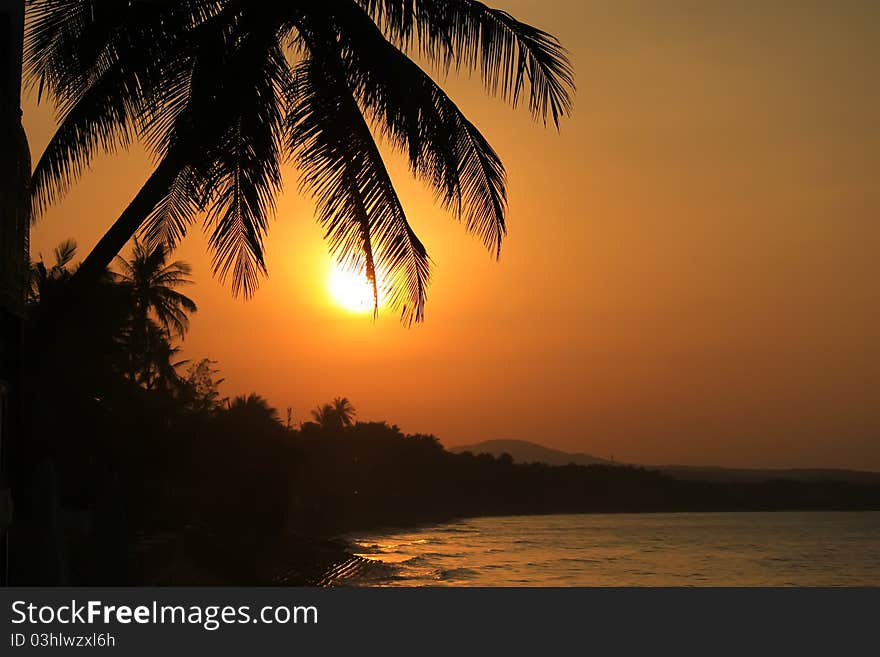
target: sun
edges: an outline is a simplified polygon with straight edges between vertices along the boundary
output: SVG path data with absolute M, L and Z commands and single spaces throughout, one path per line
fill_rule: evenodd
M 342 268 L 337 265 L 332 268 L 328 280 L 328 288 L 331 296 L 337 305 L 351 312 L 358 313 L 372 312 L 374 308 L 373 290 L 365 275 Z

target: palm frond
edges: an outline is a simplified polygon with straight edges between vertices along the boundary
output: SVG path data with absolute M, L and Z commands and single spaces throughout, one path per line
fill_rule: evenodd
M 171 29 L 170 3 L 145 8 L 144 3 L 126 3 L 107 0 L 38 0 L 30 4 L 27 12 L 25 70 L 27 83 L 39 89 L 38 96 L 48 91 L 58 107 L 59 128 L 36 166 L 32 184 L 35 215 L 66 192 L 98 151 L 110 152 L 129 146 L 136 126 L 150 110 L 149 97 L 153 90 L 167 87 L 167 59 L 176 53 L 174 45 L 181 37 L 178 30 Z M 172 15 L 179 18 L 181 9 L 177 6 Z
M 214 272 L 223 283 L 231 277 L 233 294 L 248 297 L 257 289 L 260 276 L 267 274 L 262 241 L 268 227 L 268 220 L 274 209 L 274 197 L 281 187 L 282 142 L 284 131 L 283 90 L 290 85 L 290 68 L 278 46 L 278 28 L 270 24 L 243 33 L 237 48 L 218 71 L 225 80 L 207 89 L 211 96 L 193 99 L 198 103 L 211 106 L 197 116 L 208 118 L 196 127 L 194 135 L 204 156 L 201 163 L 200 182 L 207 198 L 205 226 L 208 231 Z
M 130 144 L 132 137 L 134 106 L 133 96 L 137 95 L 123 75 L 107 75 L 97 84 L 91 87 L 79 102 L 62 109 L 59 126 L 34 169 L 31 185 L 31 191 L 35 216 L 64 195 L 88 165 L 97 151 L 113 152 Z
M 434 81 L 396 47 L 387 41 L 368 16 L 355 6 L 351 6 L 339 16 L 347 77 L 361 104 L 394 145 L 408 156 L 413 173 L 431 184 L 444 207 L 463 217 L 469 230 L 480 237 L 489 250 L 498 256 L 506 229 L 505 221 L 506 207 L 505 171 L 500 158 L 484 137 Z
M 54 258 L 54 267 L 58 269 L 62 269 L 72 261 L 76 254 L 77 248 L 77 242 L 73 239 L 69 238 L 64 240 L 56 246 L 53 252 Z
M 35 0 L 29 3 L 26 19 L 26 32 L 24 70 L 29 86 L 37 86 L 40 100 L 45 89 L 60 94 L 70 94 L 87 86 L 94 75 L 98 57 L 123 21 L 129 3 L 104 3 L 100 9 L 98 3 L 79 0 Z
M 117 257 L 116 261 L 119 272 L 120 283 L 127 288 L 131 300 L 142 325 L 149 327 L 148 316 L 150 312 L 155 316 L 157 326 L 168 334 L 183 337 L 189 328 L 189 314 L 198 311 L 194 301 L 173 288 L 192 283 L 190 265 L 182 261 L 167 263 L 168 251 L 164 245 L 152 246 L 146 245 L 135 238 L 130 258 Z
M 171 263 L 163 266 L 154 273 L 151 279 L 155 285 L 169 287 L 191 284 L 192 267 L 184 261 L 175 261 Z
M 339 263 L 353 270 L 365 272 L 375 289 L 381 274 L 384 297 L 391 306 L 399 310 L 405 324 L 423 319 L 430 262 L 424 247 L 411 228 L 368 126 L 343 76 L 343 67 L 331 44 L 313 39 L 309 45 L 313 55 L 299 66 L 292 91 L 290 124 L 292 147 L 300 169 L 302 185 L 311 192 L 318 205 L 318 219 L 325 228 L 331 251 Z
M 558 128 L 561 119 L 571 113 L 574 88 L 574 74 L 566 51 L 553 35 L 519 21 L 506 12 L 492 8 L 474 0 L 357 0 L 393 40 L 408 51 L 415 49 L 423 56 L 444 66 L 478 70 L 488 91 L 517 106 L 528 82 L 528 105 L 533 117 L 546 123 L 549 118 Z
M 134 2 L 115 0 L 27 0 L 24 70 L 29 88 L 37 87 L 40 100 L 45 90 L 55 99 L 72 99 L 121 61 L 129 61 L 131 65 L 142 66 L 155 62 L 151 57 L 166 51 L 170 43 L 183 43 L 183 37 L 194 28 L 218 14 L 228 3 L 214 0 L 154 0 Z
M 137 134 L 156 150 L 162 140 L 156 133 L 176 115 L 185 100 L 196 37 L 195 28 L 214 18 L 224 3 L 204 0 L 154 0 L 150 2 L 119 2 L 115 0 L 36 0 L 28 6 L 26 31 L 25 80 L 29 85 L 38 87 L 38 97 L 47 91 L 57 105 L 59 127 L 36 167 L 31 187 L 35 216 L 65 193 L 98 152 L 112 152 L 128 146 Z
M 123 256 L 120 255 L 115 257 L 114 262 L 121 271 L 119 273 L 123 279 L 132 280 L 138 275 L 137 270 L 135 267 L 134 260 L 130 261 Z
M 146 218 L 139 232 L 140 237 L 151 249 L 163 244 L 169 250 L 173 250 L 184 236 L 200 209 L 198 202 L 199 195 L 198 184 L 189 165 L 184 165 L 179 172 L 164 198 L 157 204 Z

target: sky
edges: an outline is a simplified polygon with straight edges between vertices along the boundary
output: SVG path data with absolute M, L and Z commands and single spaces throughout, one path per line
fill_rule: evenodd
M 448 446 L 495 438 L 517 438 L 627 462 L 765 467 L 845 467 L 880 470 L 880 184 L 880 88 L 876 83 L 876 62 L 880 60 L 880 5 L 872 0 L 716 1 L 493 0 L 489 3 L 558 36 L 571 53 L 578 88 L 573 116 L 557 132 L 485 95 L 477 79 L 451 77 L 442 85 L 500 153 L 509 172 L 509 232 L 499 262 L 435 203 L 426 185 L 411 178 L 402 159 L 391 155 L 388 166 L 411 221 L 435 263 L 424 324 L 406 329 L 390 309 L 373 318 L 342 309 L 327 290 L 333 267 L 310 201 L 297 193 L 296 172 L 290 167 L 267 242 L 268 277 L 252 300 L 241 301 L 213 279 L 201 227 L 197 225 L 175 254 L 192 265 L 197 283 L 187 290 L 200 306 L 183 347 L 186 357 L 219 360 L 226 396 L 256 391 L 301 422 L 312 407 L 335 396 L 347 396 L 363 420 L 389 420 L 408 432 L 432 433 Z M 135 147 L 128 152 L 100 158 L 63 201 L 39 218 L 31 237 L 33 258 L 73 236 L 83 257 L 129 202 L 150 173 L 150 158 Z M 54 130 L 54 110 L 30 96 L 24 102 L 24 121 L 35 162 Z

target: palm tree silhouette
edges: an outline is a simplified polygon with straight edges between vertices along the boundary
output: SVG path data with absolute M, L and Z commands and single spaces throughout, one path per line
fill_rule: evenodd
M 322 430 L 334 430 L 340 428 L 338 421 L 338 417 L 335 413 L 332 404 L 326 403 L 317 407 L 311 411 L 311 415 L 315 422 L 320 426 Z
M 191 283 L 189 265 L 179 261 L 167 263 L 164 247 L 148 250 L 136 240 L 130 260 L 117 258 L 121 273 L 106 272 L 102 279 L 107 287 L 97 301 L 102 310 L 93 305 L 91 311 L 121 319 L 119 342 L 128 358 L 126 372 L 128 377 L 150 389 L 157 385 L 166 389 L 182 380 L 174 369 L 187 361 L 173 361 L 179 350 L 170 343 L 174 337 L 183 337 L 189 325 L 188 314 L 196 311 L 196 303 L 188 297 L 176 291 L 175 287 Z M 42 258 L 30 264 L 28 279 L 28 302 L 34 312 L 56 302 L 76 269 L 70 265 L 78 252 L 76 242 L 70 238 L 61 242 L 53 251 L 54 261 L 49 267 Z
M 118 276 L 119 282 L 127 290 L 131 305 L 131 321 L 130 338 L 132 362 L 131 376 L 149 389 L 157 382 L 173 381 L 178 378 L 170 359 L 179 351 L 170 344 L 171 337 L 184 337 L 189 325 L 188 313 L 196 312 L 197 307 L 194 301 L 174 288 L 192 283 L 190 266 L 181 260 L 168 263 L 165 246 L 159 245 L 151 249 L 135 240 L 130 261 L 120 256 L 116 260 L 120 272 Z
M 47 306 L 53 307 L 65 298 L 67 285 L 79 266 L 72 263 L 77 254 L 78 247 L 75 240 L 69 238 L 60 242 L 53 250 L 53 262 L 48 266 L 41 253 L 38 261 L 28 261 L 25 289 L 26 294 L 25 298 L 30 316 L 44 312 Z M 118 276 L 110 271 L 104 270 L 98 279 L 103 285 L 114 285 Z M 99 302 L 105 305 L 120 301 L 118 294 L 112 294 L 112 299 L 102 292 Z M 123 313 L 127 313 L 131 309 L 126 306 Z M 123 298 L 122 303 L 127 302 Z
M 353 425 L 353 419 L 356 414 L 355 409 L 348 399 L 343 397 L 335 397 L 332 403 L 332 407 L 333 411 L 338 418 L 338 420 L 342 427 L 349 427 Z
M 130 261 L 118 255 L 116 262 L 120 270 L 119 275 L 120 282 L 130 289 L 134 315 L 138 324 L 143 327 L 151 315 L 155 317 L 161 327 L 171 336 L 183 337 L 189 326 L 188 314 L 196 312 L 197 306 L 193 300 L 179 292 L 175 288 L 194 283 L 190 277 L 192 272 L 190 265 L 182 261 L 167 262 L 167 252 L 163 244 L 150 248 L 135 239 Z
M 271 426 L 275 428 L 281 428 L 279 412 L 263 397 L 255 393 L 250 394 L 237 396 L 230 403 L 226 412 L 233 417 L 241 419 L 245 425 L 252 424 L 258 424 L 262 426 Z
M 339 431 L 353 425 L 353 419 L 356 414 L 355 408 L 347 398 L 335 397 L 332 402 L 321 405 L 312 410 L 311 414 L 314 420 L 323 430 L 330 431 Z
M 498 257 L 506 227 L 505 169 L 493 148 L 431 77 L 409 58 L 415 53 L 440 70 L 478 71 L 488 92 L 516 106 L 524 101 L 535 119 L 556 124 L 570 113 L 574 83 L 566 53 L 554 37 L 474 0 L 330 0 L 289 3 L 244 3 L 237 0 L 186 0 L 172 2 L 85 3 L 78 0 L 35 0 L 29 7 L 25 70 L 31 83 L 59 106 L 60 125 L 35 169 L 32 187 L 35 209 L 40 210 L 62 195 L 100 151 L 113 151 L 139 139 L 153 151 L 158 165 L 148 181 L 79 268 L 72 282 L 73 290 L 85 288 L 139 230 L 148 245 L 176 246 L 198 214 L 203 212 L 216 275 L 237 294 L 252 295 L 266 269 L 263 241 L 281 184 L 281 160 L 291 155 L 299 168 L 301 186 L 311 192 L 332 253 L 341 264 L 363 273 L 407 323 L 423 319 L 430 264 L 426 249 L 411 228 L 373 136 L 379 133 L 408 158 L 412 173 L 430 184 L 442 206 L 451 211 Z
M 59 283 L 68 280 L 72 273 L 68 267 L 76 255 L 77 245 L 74 239 L 65 239 L 53 251 L 54 261 L 51 267 L 47 267 L 41 256 L 40 260 L 29 264 L 27 292 L 29 303 L 36 304 L 46 297 L 53 287 L 57 287 Z

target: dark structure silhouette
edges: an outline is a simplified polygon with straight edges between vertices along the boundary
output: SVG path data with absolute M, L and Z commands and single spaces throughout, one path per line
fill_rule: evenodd
M 22 48 L 25 0 L 0 0 L 0 586 L 7 581 L 8 531 L 13 519 L 13 489 L 26 475 L 16 469 L 17 459 L 24 443 L 24 427 L 22 413 L 22 377 L 21 344 L 30 221 L 30 204 L 29 200 L 31 165 L 28 144 L 21 122 L 21 100 Z

